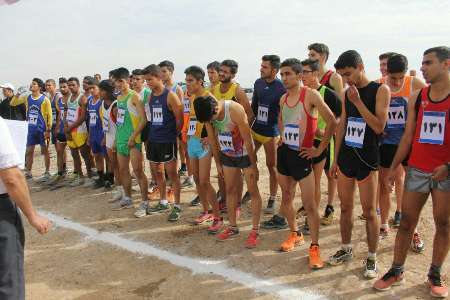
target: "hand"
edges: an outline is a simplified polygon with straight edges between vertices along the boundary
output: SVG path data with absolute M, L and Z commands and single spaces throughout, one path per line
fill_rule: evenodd
M 49 230 L 51 228 L 51 224 L 49 220 L 48 219 L 37 214 L 36 215 L 29 219 L 29 223 L 41 234 L 46 234 Z
M 350 101 L 351 102 L 355 105 L 361 102 L 360 96 L 358 91 L 356 87 L 354 85 L 350 85 L 347 90 L 347 94 Z
M 385 177 L 382 178 L 383 187 L 384 187 L 387 192 L 391 193 L 393 190 L 395 179 L 395 170 L 389 169 L 388 172 Z
M 439 181 L 445 180 L 449 176 L 448 169 L 447 165 L 445 164 L 440 166 L 439 166 L 433 170 L 431 178 L 434 180 Z
M 133 136 L 131 136 L 128 141 L 128 146 L 130 149 L 134 148 L 136 143 L 135 144 L 135 140 Z
M 218 177 L 223 178 L 224 178 L 224 174 L 222 165 L 221 164 L 217 164 L 216 166 L 218 175 Z
M 50 131 L 45 131 L 44 133 L 44 137 L 45 139 L 49 139 L 50 137 Z
M 310 159 L 317 157 L 322 153 L 320 151 L 319 153 L 319 149 L 314 147 L 308 148 L 302 147 L 300 152 L 299 155 L 299 156 L 303 158 Z
M 329 172 L 329 176 L 332 178 L 337 179 L 337 173 L 338 167 L 337 169 L 337 164 L 334 162 L 330 168 Z

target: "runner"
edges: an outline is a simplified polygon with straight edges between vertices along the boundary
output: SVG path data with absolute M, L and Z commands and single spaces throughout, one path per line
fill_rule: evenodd
M 101 82 L 101 75 L 97 73 L 95 74 L 94 75 L 94 79 L 98 81 L 99 82 Z
M 399 144 L 405 128 L 407 113 L 408 100 L 414 92 L 426 86 L 420 79 L 405 75 L 408 69 L 408 60 L 404 55 L 396 54 L 390 57 L 387 62 L 387 76 L 380 79 L 380 83 L 384 83 L 388 85 L 391 91 L 391 98 L 387 123 L 382 138 L 382 142 L 380 148 L 380 155 L 379 194 L 379 204 L 381 220 L 380 235 L 381 238 L 386 238 L 389 233 L 388 219 L 390 208 L 390 194 L 384 185 L 382 179 L 386 177 Z M 405 173 L 405 168 L 407 165 L 407 159 L 401 165 L 397 167 L 395 174 L 395 191 L 397 202 L 397 206 L 393 220 L 393 227 L 397 227 L 400 225 L 401 211 Z
M 313 269 L 319 269 L 323 267 L 323 263 L 320 257 L 319 238 L 319 225 L 320 219 L 314 193 L 314 176 L 312 172 L 312 158 L 317 157 L 325 150 L 336 126 L 336 121 L 330 110 L 326 105 L 318 92 L 302 86 L 301 80 L 302 72 L 302 65 L 298 59 L 290 58 L 282 62 L 280 74 L 287 91 L 281 98 L 280 103 L 279 126 L 282 138 L 280 139 L 277 151 L 277 168 L 279 175 L 279 181 L 282 193 L 281 211 L 286 215 L 291 232 L 287 240 L 281 243 L 280 251 L 292 251 L 296 245 L 304 243 L 303 234 L 298 231 L 293 204 L 297 182 L 300 187 L 304 206 L 311 224 L 311 244 L 309 250 L 309 266 Z M 322 116 L 326 124 L 324 135 L 317 149 L 313 147 L 313 141 L 317 126 L 318 112 Z
M 432 260 L 428 274 L 428 283 L 430 287 L 430 294 L 434 297 L 444 298 L 448 296 L 448 289 L 442 281 L 441 270 L 450 246 L 449 236 L 450 196 L 450 123 L 449 119 L 450 105 L 450 49 L 444 46 L 427 49 L 424 53 L 421 70 L 424 77 L 429 86 L 413 93 L 408 104 L 408 116 L 405 130 L 385 181 L 385 185 L 392 185 L 395 175 L 395 170 L 407 157 L 410 151 L 409 165 L 405 185 L 405 196 L 403 204 L 403 214 L 396 238 L 393 263 L 391 268 L 383 277 L 376 281 L 373 287 L 377 290 L 388 290 L 391 286 L 401 284 L 404 280 L 404 265 L 412 236 L 419 219 L 420 213 L 430 194 L 432 199 L 434 220 L 436 229 L 433 248 Z
M 388 75 L 387 68 L 387 62 L 390 57 L 396 54 L 395 52 L 387 52 L 379 55 L 379 62 L 380 70 L 379 68 L 382 77 L 386 77 Z
M 45 89 L 47 94 L 47 98 L 49 99 L 51 103 L 52 113 L 52 121 L 51 138 L 51 142 L 54 146 L 55 147 L 55 151 L 57 151 L 57 139 L 55 134 L 56 123 L 57 109 L 56 107 L 58 102 L 61 97 L 61 93 L 56 90 L 56 82 L 52 79 L 48 79 L 45 83 Z M 58 176 L 57 172 L 47 183 L 51 182 L 54 179 L 58 177 Z M 44 162 L 50 166 L 50 156 L 48 156 L 48 162 Z M 63 158 L 65 162 L 65 155 Z
M 147 179 L 143 171 L 143 162 L 141 138 L 141 132 L 144 128 L 146 123 L 146 118 L 143 103 L 137 93 L 130 89 L 129 84 L 130 74 L 128 70 L 122 67 L 115 70 L 114 73 L 115 85 L 120 94 L 117 99 L 116 134 L 115 142 L 113 148 L 117 153 L 118 166 L 120 174 L 120 178 L 124 191 L 124 195 L 120 201 L 114 205 L 113 210 L 118 210 L 132 207 L 131 191 L 132 185 L 132 181 L 130 171 L 130 161 L 136 178 L 140 188 L 142 202 L 147 204 L 148 184 Z
M 74 164 L 74 173 L 70 179 L 69 186 L 74 187 L 84 184 L 85 180 L 83 176 L 80 154 L 83 158 L 86 167 L 88 178 L 93 177 L 90 152 L 90 148 L 87 144 L 88 133 L 87 132 L 86 120 L 87 98 L 80 93 L 79 79 L 75 77 L 68 78 L 68 87 L 71 93 L 71 95 L 67 102 L 67 109 L 64 127 L 65 134 L 67 139 L 67 144 L 70 149 Z
M 342 248 L 329 258 L 330 265 L 338 265 L 353 258 L 351 242 L 353 219 L 354 193 L 356 183 L 358 186 L 363 214 L 366 220 L 366 232 L 368 244 L 368 253 L 363 274 L 365 278 L 375 278 L 377 274 L 376 254 L 379 236 L 379 228 L 376 210 L 377 172 L 379 164 L 379 136 L 383 131 L 387 120 L 390 97 L 390 92 L 387 86 L 369 80 L 366 76 L 362 59 L 358 52 L 354 50 L 348 50 L 340 55 L 335 65 L 336 70 L 340 73 L 344 80 L 349 86 L 342 97 L 345 101 L 343 106 L 342 119 L 338 126 L 336 137 L 336 145 L 335 158 L 330 173 L 338 178 L 338 192 L 341 203 L 341 210 L 340 225 Z
M 269 171 L 270 193 L 267 206 L 264 210 L 265 214 L 274 214 L 274 204 L 276 197 L 278 185 L 277 181 L 276 164 L 276 145 L 279 134 L 278 125 L 279 105 L 281 97 L 286 91 L 281 80 L 276 77 L 280 67 L 280 58 L 276 55 L 263 55 L 260 70 L 261 77 L 254 82 L 254 89 L 251 106 L 253 111 L 253 114 L 257 116 L 252 128 L 252 135 L 255 146 L 256 154 L 263 145 L 266 159 L 266 165 Z
M 45 167 L 45 174 L 41 177 L 42 181 L 46 181 L 50 179 L 50 175 L 49 171 L 50 163 L 48 148 L 50 137 L 50 133 L 52 126 L 52 112 L 50 100 L 43 94 L 45 90 L 45 84 L 40 78 L 34 78 L 30 85 L 31 94 L 27 96 L 25 95 L 21 96 L 17 95 L 11 100 L 10 105 L 14 107 L 25 103 L 27 115 L 28 130 L 25 160 L 25 177 L 29 179 L 33 178 L 31 173 L 33 162 L 35 145 L 40 145 L 42 154 L 44 155 Z
M 219 101 L 209 95 L 205 97 L 197 97 L 194 102 L 194 108 L 198 122 L 204 123 L 208 134 L 208 139 L 216 164 L 219 177 L 223 176 L 225 181 L 229 226 L 217 235 L 217 241 L 224 241 L 236 238 L 239 234 L 239 230 L 237 226 L 237 213 L 236 209 L 242 192 L 242 174 L 243 172 L 252 200 L 252 228 L 247 239 L 246 244 L 247 249 L 256 247 L 259 241 L 259 224 L 261 213 L 261 208 L 262 202 L 257 183 L 259 177 L 258 173 L 256 156 L 251 135 L 251 130 L 247 120 L 247 116 L 242 105 L 232 100 L 225 100 Z
M 161 78 L 162 68 L 153 64 L 147 67 L 143 70 L 144 76 L 148 85 L 152 90 L 151 97 L 147 105 L 151 116 L 149 133 L 148 138 L 147 158 L 151 163 L 151 168 L 153 168 L 160 195 L 160 200 L 157 205 L 150 207 L 148 202 L 141 205 L 134 215 L 141 218 L 147 214 L 153 214 L 167 211 L 170 207 L 168 203 L 166 189 L 166 183 L 164 171 L 166 171 L 169 179 L 172 183 L 175 201 L 168 218 L 169 221 L 175 221 L 179 220 L 181 214 L 180 193 L 180 180 L 177 171 L 177 137 L 183 125 L 183 106 L 176 93 L 166 88 Z
M 193 173 L 198 196 L 203 207 L 203 211 L 201 212 L 199 217 L 195 219 L 195 224 L 201 224 L 210 221 L 214 222 L 208 229 L 208 233 L 215 234 L 220 230 L 223 224 L 223 220 L 220 216 L 219 205 L 217 201 L 215 191 L 210 182 L 211 160 L 211 152 L 207 142 L 206 130 L 201 123 L 196 120 L 193 102 L 197 95 L 203 97 L 212 95 L 203 87 L 204 81 L 205 73 L 200 67 L 192 66 L 185 70 L 186 78 L 186 83 L 187 91 L 191 94 L 189 105 L 185 109 L 187 108 L 189 113 L 187 140 L 189 162 Z M 212 209 L 212 215 L 209 211 L 209 205 Z
M 329 57 L 329 50 L 328 46 L 322 43 L 315 43 L 308 46 L 308 58 L 319 61 L 319 70 L 318 75 L 320 84 L 323 85 L 332 90 L 336 93 L 338 97 L 341 97 L 343 90 L 343 84 L 342 77 L 337 73 L 327 68 L 326 64 Z M 335 140 L 334 135 L 330 142 L 327 151 L 328 155 L 326 157 L 325 167 L 324 167 L 327 178 L 327 187 L 328 193 L 327 198 L 327 205 L 325 209 L 324 214 L 321 220 L 321 225 L 329 225 L 332 223 L 334 216 L 334 210 L 333 203 L 336 196 L 337 186 L 337 182 L 335 178 L 330 175 L 329 171 L 334 156 Z M 307 223 L 305 219 L 305 226 Z
M 301 62 L 303 69 L 302 81 L 304 85 L 319 92 L 321 97 L 332 112 L 335 118 L 339 118 L 342 110 L 342 104 L 336 93 L 332 90 L 319 82 L 319 64 L 317 60 L 307 59 Z M 328 173 L 329 167 L 327 164 L 334 162 L 331 156 L 335 154 L 328 151 L 335 148 L 328 146 L 326 150 L 312 160 L 315 182 L 315 199 L 318 210 L 320 206 L 321 194 L 321 188 L 320 186 L 322 174 L 326 166 L 326 173 Z M 319 146 L 324 135 L 324 131 L 326 127 L 326 123 L 322 116 L 319 113 L 317 127 L 314 139 L 314 147 L 319 147 Z M 331 224 L 334 214 L 334 210 L 329 197 L 327 206 L 325 210 L 325 214 L 322 218 L 321 223 L 327 225 Z M 309 235 L 309 225 L 306 217 L 305 219 L 305 223 L 302 229 L 303 234 Z M 328 161 L 327 159 L 331 157 Z

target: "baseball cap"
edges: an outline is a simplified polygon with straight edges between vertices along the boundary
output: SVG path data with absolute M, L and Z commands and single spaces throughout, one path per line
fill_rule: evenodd
M 0 84 L 0 88 L 5 88 L 9 89 L 13 91 L 15 90 L 14 86 L 10 83 L 5 83 L 1 85 Z

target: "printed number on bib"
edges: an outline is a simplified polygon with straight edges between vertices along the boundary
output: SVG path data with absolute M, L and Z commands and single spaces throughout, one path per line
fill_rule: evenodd
M 163 116 L 162 107 L 153 107 L 152 116 L 152 124 L 155 125 L 162 125 L 163 123 Z
M 68 122 L 75 122 L 76 118 L 76 111 L 74 109 L 70 109 L 70 107 L 67 111 L 67 116 L 66 118 Z
M 233 141 L 231 133 L 220 133 L 218 136 L 219 143 L 221 151 L 225 153 L 228 152 L 233 152 L 235 151 L 233 143 Z
M 189 122 L 188 135 L 189 136 L 195 135 L 196 131 L 197 120 L 195 118 L 191 118 Z
M 150 109 L 149 105 L 145 105 L 145 108 L 144 106 L 146 117 L 148 122 L 151 122 L 152 120 Z
M 188 99 L 184 99 L 183 102 L 184 109 L 184 113 L 186 114 L 190 113 L 190 100 Z
M 358 148 L 363 148 L 364 139 L 365 135 L 366 125 L 365 121 L 361 118 L 349 117 L 346 131 L 345 136 L 345 144 L 348 146 Z
M 424 143 L 442 145 L 444 141 L 444 134 L 446 123 L 446 112 L 425 111 L 423 114 L 419 142 Z
M 38 114 L 34 113 L 30 113 L 29 116 L 28 121 L 30 125 L 37 125 L 38 118 Z
M 91 126 L 95 126 L 97 121 L 97 116 L 95 112 L 90 112 L 90 120 L 89 125 Z
M 257 123 L 263 124 L 267 124 L 268 120 L 268 118 L 269 108 L 266 106 L 260 105 L 258 106 Z
M 125 115 L 125 110 L 120 108 L 119 108 L 117 112 L 117 123 L 118 125 L 122 125 L 124 123 Z
M 387 124 L 388 129 L 389 128 L 403 128 L 405 127 L 406 119 L 405 108 L 403 105 L 399 105 L 391 104 L 389 108 Z
M 299 126 L 294 124 L 286 124 L 284 128 L 284 135 L 283 133 L 284 142 L 288 147 L 293 149 L 295 150 L 299 150 L 300 133 Z

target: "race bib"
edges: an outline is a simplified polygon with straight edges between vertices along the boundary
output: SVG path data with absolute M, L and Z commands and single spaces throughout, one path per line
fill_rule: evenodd
M 364 139 L 365 135 L 366 125 L 365 121 L 361 118 L 349 117 L 348 120 L 347 127 L 345 135 L 345 144 L 348 146 L 358 148 L 363 148 Z
M 294 124 L 286 124 L 284 128 L 284 134 L 283 139 L 284 137 L 284 143 L 289 146 L 288 147 L 293 149 L 298 151 L 300 147 L 299 144 L 300 135 L 299 130 L 299 126 Z
M 195 118 L 191 118 L 189 122 L 188 135 L 189 136 L 195 135 L 196 131 L 197 120 Z
M 56 111 L 53 111 L 52 114 L 52 124 L 55 125 L 56 123 Z
M 91 127 L 96 125 L 97 121 L 97 114 L 94 112 L 90 112 L 90 119 L 89 124 Z
M 67 116 L 66 118 L 68 122 L 75 122 L 76 120 L 76 110 L 69 108 L 67 111 Z
M 146 116 L 148 122 L 151 122 L 152 121 L 150 109 L 149 105 L 145 105 L 144 107 Z
M 186 98 L 184 100 L 183 98 L 184 113 L 186 114 L 190 113 L 190 100 Z
M 391 104 L 389 108 L 387 124 L 388 129 L 389 128 L 403 128 L 405 127 L 406 119 L 405 108 L 403 105 L 399 104 Z
M 225 153 L 228 152 L 235 152 L 233 141 L 231 133 L 220 133 L 218 136 L 219 143 L 221 151 Z
M 422 143 L 442 145 L 444 142 L 444 137 L 446 122 L 446 112 L 424 111 L 422 121 L 419 142 Z
M 160 106 L 153 106 L 152 117 L 152 124 L 155 125 L 163 125 L 163 116 L 162 107 Z
M 117 112 L 117 125 L 122 125 L 124 124 L 125 114 L 125 110 L 120 108 L 119 108 Z
M 260 105 L 258 107 L 257 119 L 257 123 L 263 124 L 267 124 L 268 120 L 268 116 L 269 110 L 268 106 Z
M 28 121 L 30 125 L 37 125 L 38 115 L 39 114 L 34 113 L 30 113 L 28 117 Z

